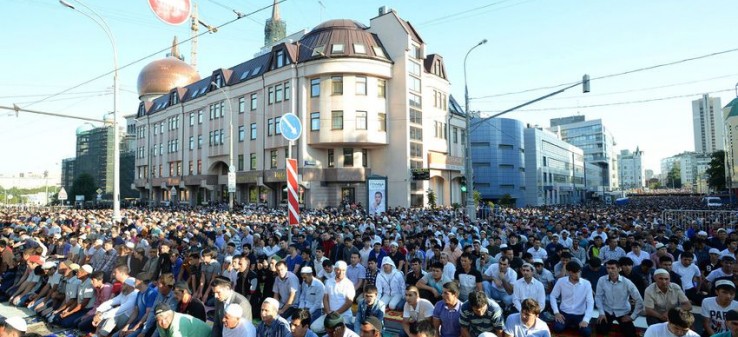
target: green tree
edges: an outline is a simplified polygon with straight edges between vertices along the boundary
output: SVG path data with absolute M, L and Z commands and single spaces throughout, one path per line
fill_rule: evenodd
M 473 193 L 473 198 L 475 205 L 476 206 L 478 206 L 480 204 L 482 197 L 480 192 L 476 190 L 474 190 Z
M 513 204 L 513 200 L 511 195 L 509 194 L 505 194 L 499 199 L 498 203 L 505 206 L 510 206 Z
M 667 176 L 666 187 L 669 188 L 680 188 L 682 187 L 681 176 L 681 171 L 680 167 L 678 163 L 676 163 L 668 173 Z
M 428 207 L 431 209 L 435 209 L 437 205 L 436 203 L 437 199 L 435 192 L 430 188 L 428 188 L 428 189 L 426 192 L 428 200 Z
M 72 200 L 75 196 L 80 195 L 84 195 L 86 201 L 94 200 L 96 193 L 97 186 L 93 177 L 87 173 L 83 173 L 76 177 L 74 181 L 69 195 Z
M 725 190 L 726 186 L 725 171 L 725 151 L 719 150 L 720 151 L 713 152 L 711 156 L 711 161 L 709 167 L 706 171 L 708 183 L 709 187 L 714 190 L 719 191 Z

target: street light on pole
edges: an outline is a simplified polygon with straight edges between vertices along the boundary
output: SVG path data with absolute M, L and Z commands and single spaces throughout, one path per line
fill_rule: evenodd
M 118 53 L 115 39 L 110 28 L 102 16 L 79 0 L 74 1 L 96 17 L 91 17 L 88 13 L 81 11 L 65 0 L 59 0 L 59 4 L 78 12 L 89 18 L 102 28 L 109 40 L 113 50 L 114 75 L 113 92 L 113 136 L 114 134 L 113 154 L 113 221 L 121 221 L 120 206 L 120 140 L 118 122 L 118 94 L 119 90 L 118 65 Z
M 487 43 L 487 39 L 484 39 L 468 50 L 464 59 L 464 76 L 465 98 L 465 108 L 466 140 L 464 145 L 465 147 L 465 175 L 468 187 L 467 190 L 466 206 L 467 212 L 467 216 L 472 220 L 476 220 L 476 209 L 473 196 L 474 190 L 474 184 L 470 142 L 471 134 L 470 124 L 471 118 L 470 114 L 471 112 L 469 108 L 470 101 L 467 82 L 467 60 L 470 53 L 476 48 Z
M 229 210 L 233 211 L 234 201 L 234 195 L 235 191 L 230 188 L 235 188 L 235 180 L 231 182 L 232 179 L 231 176 L 235 177 L 234 155 L 233 153 L 234 149 L 233 142 L 233 114 L 232 105 L 230 97 L 224 89 L 219 85 L 215 81 L 210 83 L 215 87 L 224 95 L 226 99 L 228 104 L 229 114 L 229 177 L 228 187 L 229 191 Z

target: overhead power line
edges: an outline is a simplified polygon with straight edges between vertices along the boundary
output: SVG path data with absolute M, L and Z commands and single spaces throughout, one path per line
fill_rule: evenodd
M 670 62 L 658 64 L 650 66 L 638 68 L 626 71 L 591 78 L 591 81 L 615 77 L 627 75 L 639 72 L 651 70 L 674 65 L 721 55 L 738 51 L 738 47 L 726 50 L 720 51 Z M 546 86 L 529 89 L 518 91 L 496 94 L 474 97 L 471 99 L 478 99 L 498 97 L 518 94 L 547 89 L 553 89 L 571 85 L 578 82 L 569 82 L 551 86 Z
M 645 103 L 657 101 L 661 101 L 680 98 L 692 97 L 704 94 L 711 94 L 727 92 L 731 92 L 735 90 L 735 88 L 728 88 L 730 89 L 725 89 L 706 92 L 695 93 L 671 96 L 647 99 L 626 101 L 597 104 L 582 105 L 563 107 L 542 108 L 530 109 L 521 109 L 516 111 L 527 111 L 531 112 L 536 111 L 544 111 L 567 110 L 586 108 L 601 107 L 634 104 Z M 497 113 L 503 110 L 483 110 L 479 112 L 490 113 Z
M 52 98 L 63 94 L 114 73 L 115 69 L 112 70 L 88 80 L 56 93 L 37 101 L 32 102 L 24 107 L 27 108 L 31 106 L 48 100 Z M 237 17 L 218 26 L 216 28 L 220 29 L 241 19 L 255 14 L 265 10 L 271 8 L 274 4 L 265 6 L 243 15 L 237 15 Z M 124 69 L 152 57 L 160 54 L 170 49 L 171 45 L 169 46 L 119 67 L 118 70 Z M 195 38 L 194 36 L 176 43 L 180 45 L 188 42 Z M 199 37 L 210 33 L 209 29 L 195 36 Z M 281 0 L 275 3 L 276 4 L 280 4 L 288 0 Z

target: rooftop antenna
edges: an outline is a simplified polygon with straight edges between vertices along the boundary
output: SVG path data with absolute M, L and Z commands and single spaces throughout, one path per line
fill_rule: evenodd
M 320 22 L 323 22 L 323 13 L 325 9 L 325 7 L 322 1 L 318 0 L 318 4 L 319 4 L 321 8 L 320 7 L 320 12 L 319 19 L 320 17 Z

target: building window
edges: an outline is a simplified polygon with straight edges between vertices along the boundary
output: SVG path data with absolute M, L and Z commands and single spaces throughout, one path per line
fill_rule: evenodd
M 241 154 L 238 155 L 237 163 L 238 167 L 237 168 L 238 171 L 243 171 L 244 169 L 244 156 Z
M 353 167 L 353 148 L 344 148 L 343 151 L 343 166 L 346 167 Z
M 268 104 L 270 105 L 274 103 L 274 87 L 269 87 L 268 90 Z
M 367 93 L 367 78 L 363 76 L 358 76 L 356 77 L 355 88 L 355 94 L 358 95 L 366 95 Z
M 365 111 L 356 111 L 356 130 L 366 130 L 367 128 L 367 112 Z
M 421 81 L 420 79 L 413 76 L 409 76 L 408 82 L 409 86 L 409 89 L 417 92 L 421 92 Z
M 290 83 L 289 81 L 285 82 L 284 83 L 284 100 L 286 101 L 290 99 L 291 98 Z
M 193 175 L 194 173 L 194 164 L 192 160 L 190 160 L 188 164 L 188 175 Z
M 454 127 L 453 126 L 452 133 L 452 138 L 454 143 L 457 144 L 458 142 L 458 128 Z
M 342 95 L 343 93 L 343 77 L 341 76 L 332 76 L 331 78 L 332 92 L 333 95 Z
M 331 125 L 333 130 L 342 130 L 343 128 L 343 111 L 332 111 Z
M 189 150 L 193 150 L 194 148 L 194 136 L 190 136 L 189 139 Z
M 366 50 L 364 45 L 362 44 L 353 44 L 355 54 L 366 54 Z
M 202 160 L 198 160 L 197 163 L 197 174 L 202 174 Z
M 386 132 L 387 128 L 386 119 L 386 113 L 378 113 L 378 130 L 384 132 Z
M 332 54 L 343 54 L 344 52 L 344 45 L 342 44 L 333 44 L 331 50 Z
M 257 109 L 258 100 L 257 96 L 258 97 L 256 93 L 252 93 L 251 96 L 250 110 L 253 111 Z
M 245 126 L 241 125 L 240 125 L 238 129 L 238 138 L 239 142 L 243 142 L 245 139 Z
M 329 149 L 327 153 L 328 161 L 328 167 L 333 167 L 335 166 L 334 151 L 333 149 Z
M 310 130 L 313 131 L 319 131 L 320 129 L 320 113 L 318 112 L 314 112 L 310 114 L 311 125 Z
M 410 126 L 410 133 L 409 137 L 411 140 L 415 140 L 422 141 L 423 137 L 422 136 L 422 128 Z
M 409 61 L 409 70 L 410 74 L 415 76 L 420 77 L 421 75 L 421 67 L 419 63 L 411 61 L 410 63 Z
M 413 158 L 422 158 L 423 151 L 423 147 L 422 143 L 416 143 L 412 142 L 414 143 L 410 143 L 410 157 Z
M 416 124 L 422 124 L 422 111 L 414 109 L 410 109 L 410 122 Z
M 203 139 L 202 135 L 198 135 L 198 141 L 197 148 L 200 149 L 202 148 Z
M 239 107 L 238 109 L 239 113 L 244 113 L 245 111 L 245 97 L 241 97 L 240 96 L 239 101 L 238 105 Z
M 250 126 L 250 139 L 252 140 L 256 140 L 257 136 L 257 130 L 256 123 L 251 123 Z
M 189 119 L 189 124 L 190 126 L 194 126 L 195 115 L 193 111 L 191 114 L 190 112 Z
M 279 50 L 276 54 L 277 68 L 280 68 L 284 66 L 284 56 L 285 58 L 284 52 L 283 50 Z
M 270 153 L 270 158 L 271 168 L 273 169 L 277 168 L 277 150 L 271 150 Z
M 319 97 L 320 95 L 320 79 L 318 78 L 314 78 L 316 79 L 311 79 L 310 84 L 311 82 L 311 97 Z
M 362 166 L 364 167 L 368 167 L 368 150 L 366 149 L 362 149 Z
M 281 117 L 277 117 L 274 119 L 275 123 L 275 134 L 280 135 L 281 133 L 280 125 Z
M 256 170 L 257 162 L 256 154 L 255 153 L 251 153 L 250 156 L 250 170 Z
M 387 81 L 383 79 L 378 79 L 378 97 L 381 98 L 385 98 L 386 96 L 386 89 Z
M 274 128 L 273 119 L 269 118 L 271 119 L 268 119 L 267 135 L 271 137 L 274 131 Z
M 277 84 L 275 87 L 275 102 L 281 102 L 283 99 L 283 91 L 282 86 L 281 84 Z
M 202 110 L 198 110 L 198 120 L 197 118 L 198 124 L 202 124 L 203 120 L 203 112 Z

